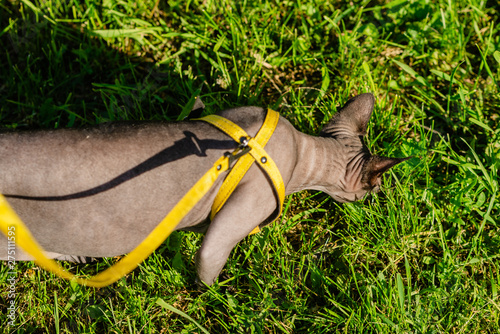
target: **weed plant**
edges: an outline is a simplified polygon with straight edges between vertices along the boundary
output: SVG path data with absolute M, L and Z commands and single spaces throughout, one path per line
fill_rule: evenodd
M 15 326 L 7 326 L 7 266 L 0 267 L 0 323 L 4 333 L 451 333 L 500 333 L 500 208 L 499 199 L 500 133 L 499 124 L 500 40 L 499 2 L 491 0 L 298 1 L 160 0 L 70 0 L 66 1 L 4 0 L 0 4 L 0 127 L 7 129 L 80 127 L 116 120 L 179 120 L 189 116 L 195 97 L 201 96 L 208 114 L 230 107 L 249 105 L 268 106 L 277 110 L 300 130 L 314 135 L 349 97 L 368 91 L 376 95 L 376 105 L 366 140 L 373 153 L 388 156 L 415 156 L 385 175 L 383 192 L 356 203 L 339 205 L 323 193 L 307 191 L 287 197 L 283 216 L 260 233 L 246 238 L 236 247 L 215 286 L 199 290 L 195 283 L 194 255 L 204 236 L 186 232 L 175 232 L 157 251 L 129 275 L 109 287 L 97 289 L 75 285 L 42 270 L 33 263 L 17 263 Z M 87 265 L 64 264 L 70 271 L 91 275 L 113 264 L 114 258 Z

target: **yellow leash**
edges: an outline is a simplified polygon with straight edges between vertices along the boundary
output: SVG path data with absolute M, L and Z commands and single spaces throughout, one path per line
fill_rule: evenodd
M 109 268 L 89 279 L 80 278 L 62 268 L 57 262 L 46 257 L 42 249 L 33 237 L 23 222 L 10 206 L 4 196 L 0 194 L 0 230 L 11 240 L 15 239 L 16 243 L 35 259 L 36 263 L 41 267 L 63 278 L 75 281 L 80 284 L 95 287 L 103 287 L 113 283 L 136 268 L 138 264 L 148 257 L 172 232 L 178 224 L 210 189 L 219 176 L 230 168 L 231 162 L 236 159 L 238 160 L 225 180 L 212 209 L 211 218 L 220 209 L 236 186 L 253 162 L 257 161 L 271 179 L 279 200 L 279 214 L 284 200 L 284 186 L 280 173 L 273 161 L 266 153 L 263 148 L 273 133 L 279 118 L 279 114 L 269 109 L 264 124 L 255 138 L 251 138 L 238 126 L 226 119 L 213 115 L 201 119 L 216 126 L 241 144 L 240 148 L 236 150 L 231 154 L 226 154 L 215 162 L 212 168 L 201 178 L 195 184 L 150 234 L 133 250 L 121 260 Z M 242 143 L 241 138 L 245 138 Z M 235 176 L 231 176 L 234 172 Z

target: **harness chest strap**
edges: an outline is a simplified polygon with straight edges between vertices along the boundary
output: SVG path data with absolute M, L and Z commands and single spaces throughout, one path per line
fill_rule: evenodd
M 220 175 L 229 169 L 231 157 L 239 159 L 221 187 L 222 191 L 217 196 L 217 203 L 212 209 L 213 216 L 222 206 L 255 159 L 268 175 L 272 182 L 279 200 L 278 215 L 281 211 L 285 192 L 283 183 L 280 173 L 273 161 L 266 153 L 263 148 L 273 133 L 278 121 L 279 114 L 269 109 L 264 123 L 256 138 L 250 138 L 248 142 L 251 156 L 245 155 L 239 158 L 239 154 L 225 155 L 218 159 L 213 166 L 184 196 L 169 213 L 145 239 L 133 250 L 126 256 L 109 268 L 89 279 L 80 278 L 67 271 L 56 262 L 46 257 L 44 251 L 31 234 L 29 230 L 10 206 L 4 196 L 0 194 L 0 230 L 35 259 L 36 263 L 41 267 L 63 278 L 76 281 L 78 284 L 95 287 L 103 287 L 113 283 L 131 271 L 146 258 L 168 237 L 178 224 L 210 189 Z M 209 116 L 207 121 L 222 129 L 234 139 L 238 141 L 242 137 L 248 138 L 247 134 L 237 126 L 224 118 Z
M 277 218 L 281 213 L 285 195 L 285 187 L 280 173 L 275 163 L 263 148 L 267 143 L 274 132 L 279 120 L 279 113 L 272 110 L 268 109 L 264 123 L 254 138 L 250 138 L 245 131 L 227 119 L 217 115 L 210 115 L 200 119 L 209 123 L 215 126 L 235 140 L 250 148 L 249 154 L 244 155 L 239 159 L 226 177 L 217 194 L 212 207 L 210 219 L 213 219 L 218 211 L 220 210 L 255 160 L 267 175 L 272 183 L 273 188 L 278 200 L 278 206 L 276 211 L 267 221 L 271 221 Z M 250 233 L 250 235 L 260 231 L 260 227 L 256 226 Z

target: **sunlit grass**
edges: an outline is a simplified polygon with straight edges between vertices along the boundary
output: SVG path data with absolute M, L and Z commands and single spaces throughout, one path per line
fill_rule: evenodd
M 386 156 L 415 156 L 386 175 L 383 192 L 354 204 L 337 204 L 322 193 L 304 192 L 287 197 L 283 217 L 260 233 L 243 240 L 232 253 L 216 285 L 200 291 L 195 284 L 194 256 L 203 238 L 197 234 L 176 232 L 134 272 L 108 288 L 94 289 L 73 285 L 39 269 L 32 263 L 18 263 L 16 327 L 4 327 L 4 332 L 127 333 L 167 332 L 201 333 L 200 325 L 211 333 L 325 333 L 336 332 L 359 333 L 492 333 L 500 331 L 500 269 L 499 176 L 500 146 L 499 113 L 500 51 L 499 16 L 492 1 L 358 1 L 353 2 L 235 1 L 23 1 L 1 2 L 0 9 L 0 125 L 5 129 L 77 127 L 115 120 L 177 120 L 189 115 L 189 102 L 200 95 L 208 113 L 240 105 L 271 106 L 304 132 L 315 135 L 341 105 L 357 93 L 373 92 L 377 100 L 366 141 L 373 153 Z M 92 274 L 114 263 L 112 258 L 90 265 L 64 265 L 73 271 Z M 1 266 L 0 283 L 7 277 L 7 267 Z M 8 299 L 2 284 L 0 301 Z M 6 313 L 1 313 L 0 323 L 6 323 Z

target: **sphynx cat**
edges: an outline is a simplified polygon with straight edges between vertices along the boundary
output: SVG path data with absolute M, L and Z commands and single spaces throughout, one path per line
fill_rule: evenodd
M 81 261 L 88 257 L 110 257 L 125 254 L 135 248 L 221 155 L 236 148 L 238 144 L 212 125 L 202 121 L 172 122 L 109 123 L 88 128 L 7 132 L 0 133 L 0 191 L 25 223 L 41 246 L 47 251 L 49 257 L 62 260 Z M 373 94 L 362 94 L 350 100 L 322 130 L 318 138 L 298 132 L 285 118 L 280 117 L 277 127 L 265 148 L 278 167 L 283 179 L 287 195 L 306 189 L 323 191 L 339 202 L 352 202 L 380 189 L 382 173 L 408 158 L 388 158 L 371 155 L 363 140 L 374 105 Z M 266 224 L 278 205 L 271 183 L 259 166 L 254 163 L 213 221 L 208 219 L 213 201 L 223 180 L 219 178 L 210 191 L 178 225 L 177 229 L 207 233 L 196 257 L 197 278 L 210 286 L 216 280 L 232 249 L 256 227 Z M 240 126 L 251 136 L 255 136 L 263 122 L 267 110 L 257 107 L 238 107 L 218 113 Z M 7 260 L 7 240 L 3 233 L 0 237 L 0 259 Z M 17 247 L 16 260 L 31 260 L 30 256 Z

